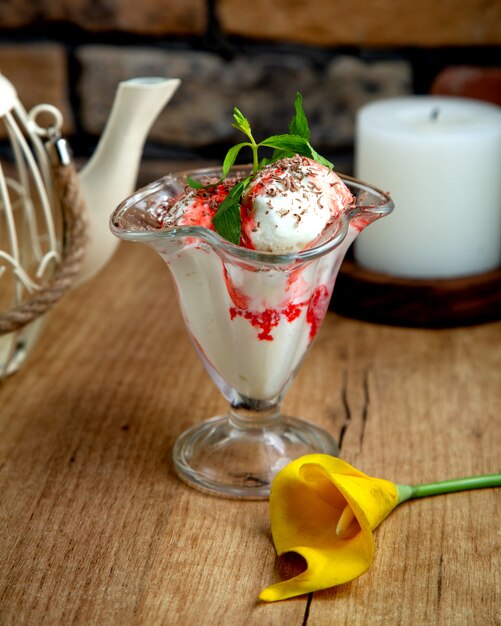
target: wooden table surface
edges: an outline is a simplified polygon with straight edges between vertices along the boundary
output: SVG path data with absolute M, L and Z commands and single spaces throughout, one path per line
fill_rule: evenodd
M 350 584 L 272 605 L 258 602 L 258 591 L 285 575 L 288 565 L 276 558 L 270 537 L 267 502 L 246 502 L 217 499 L 189 488 L 174 476 L 170 455 L 174 440 L 186 427 L 225 410 L 225 403 L 203 369 L 186 335 L 167 268 L 152 250 L 136 244 L 122 244 L 111 263 L 94 279 L 70 293 L 51 313 L 38 346 L 20 372 L 0 383 L 0 625 L 83 625 L 344 625 L 483 625 L 500 623 L 500 556 L 499 491 L 492 489 L 436 497 L 402 504 L 376 531 L 376 559 L 370 571 Z M 322 425 L 341 440 L 341 456 L 365 472 L 405 484 L 499 471 L 501 386 L 501 321 L 475 327 L 437 331 L 383 326 L 342 318 L 330 312 L 285 401 L 285 411 Z

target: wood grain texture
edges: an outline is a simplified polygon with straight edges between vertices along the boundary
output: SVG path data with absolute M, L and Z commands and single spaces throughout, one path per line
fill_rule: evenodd
M 376 531 L 376 560 L 368 574 L 339 588 L 272 605 L 257 602 L 261 588 L 283 576 L 287 563 L 276 559 L 270 538 L 267 503 L 216 499 L 187 488 L 172 473 L 170 451 L 175 438 L 183 429 L 223 410 L 226 406 L 198 361 L 185 333 L 168 271 L 152 251 L 133 244 L 122 244 L 113 260 L 98 277 L 69 294 L 50 314 L 44 334 L 25 368 L 0 384 L 0 625 L 212 625 L 431 624 L 499 624 L 499 492 L 487 489 L 402 504 Z M 285 411 L 314 421 L 342 439 L 342 456 L 368 473 L 404 484 L 499 470 L 501 385 L 501 323 L 443 331 L 394 328 L 345 319 L 330 313 L 285 402 Z

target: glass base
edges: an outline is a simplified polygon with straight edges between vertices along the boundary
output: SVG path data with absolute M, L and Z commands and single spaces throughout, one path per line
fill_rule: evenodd
M 293 460 L 310 453 L 325 453 L 338 456 L 339 450 L 337 444 L 329 433 L 304 420 L 286 416 L 278 416 L 263 423 L 254 422 L 242 424 L 232 414 L 212 418 L 186 431 L 177 439 L 173 451 L 174 466 L 180 478 L 197 489 L 224 497 L 243 499 L 265 499 L 269 496 L 272 479 L 284 467 Z

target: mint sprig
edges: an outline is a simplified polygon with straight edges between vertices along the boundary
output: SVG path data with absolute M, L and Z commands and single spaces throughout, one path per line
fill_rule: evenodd
M 196 190 L 200 190 L 212 187 L 213 185 L 205 185 L 201 182 L 196 180 L 189 176 L 188 176 L 186 180 L 187 180 L 187 184 L 192 188 Z
M 302 97 L 300 93 L 296 93 L 295 104 L 295 114 L 290 123 L 289 124 L 289 134 L 300 137 L 309 142 L 310 136 L 310 131 L 309 126 L 302 104 Z M 283 158 L 294 156 L 295 152 L 287 150 L 284 147 L 280 148 L 276 148 L 271 158 L 271 159 L 264 160 L 267 164 Z
M 236 184 L 229 192 L 225 199 L 221 203 L 216 214 L 213 219 L 213 221 L 216 231 L 223 237 L 232 243 L 238 245 L 240 241 L 241 221 L 240 209 L 241 199 L 246 187 L 250 182 L 252 177 L 249 176 Z
M 195 189 L 211 188 L 219 184 L 226 178 L 235 162 L 242 148 L 249 147 L 252 152 L 253 169 L 252 175 L 240 181 L 233 187 L 220 205 L 216 214 L 213 219 L 215 229 L 225 239 L 237 245 L 240 241 L 241 221 L 240 208 L 242 196 L 249 183 L 261 168 L 283 158 L 291 157 L 297 154 L 310 158 L 331 169 L 333 164 L 316 152 L 310 143 L 310 131 L 308 123 L 302 104 L 302 95 L 297 92 L 295 100 L 295 113 L 289 124 L 289 134 L 274 135 L 258 143 L 254 139 L 249 121 L 236 106 L 233 115 L 235 122 L 231 125 L 246 135 L 249 141 L 242 142 L 229 149 L 223 162 L 222 171 L 222 178 L 217 182 L 206 185 L 189 177 L 187 181 L 190 186 Z M 259 148 L 272 148 L 273 152 L 271 158 L 263 158 L 260 162 L 258 156 Z
M 289 125 L 289 132 L 290 134 L 302 137 L 309 141 L 310 137 L 310 131 L 309 126 L 302 104 L 302 95 L 298 92 L 295 99 L 295 114 L 291 121 Z
M 262 141 L 258 146 L 266 146 L 274 148 L 280 151 L 279 156 L 271 158 L 269 164 L 277 160 L 298 154 L 312 159 L 329 168 L 333 169 L 333 164 L 329 161 L 317 153 L 306 139 L 296 135 L 287 134 L 285 135 L 279 135 L 270 137 Z

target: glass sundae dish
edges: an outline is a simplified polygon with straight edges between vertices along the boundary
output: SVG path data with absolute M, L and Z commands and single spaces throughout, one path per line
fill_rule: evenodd
M 256 165 L 231 167 L 227 159 L 223 167 L 167 175 L 125 200 L 111 216 L 111 230 L 118 238 L 147 244 L 163 257 L 173 276 L 184 321 L 195 348 L 209 374 L 231 407 L 227 415 L 213 417 L 183 433 L 177 440 L 173 451 L 174 465 L 179 476 L 193 486 L 222 496 L 253 499 L 267 497 L 273 476 L 289 462 L 305 454 L 316 452 L 335 454 L 339 451 L 331 435 L 310 422 L 281 414 L 281 402 L 325 316 L 339 267 L 350 244 L 365 226 L 388 213 L 394 208 L 389 196 L 361 182 L 334 174 L 330 168 L 307 156 L 282 154 L 273 146 L 279 158 L 256 170 Z M 235 235 L 232 220 L 236 216 L 239 224 Z M 221 208 L 227 211 L 222 223 Z

